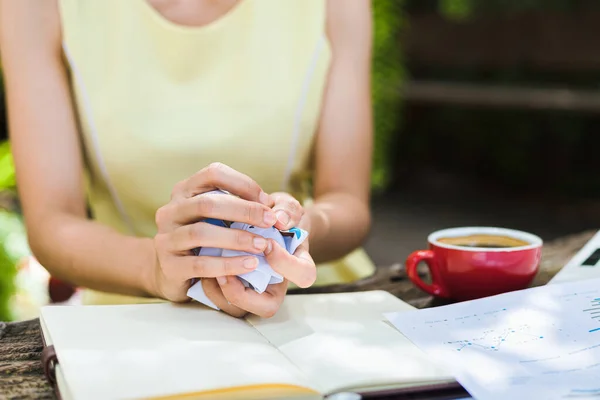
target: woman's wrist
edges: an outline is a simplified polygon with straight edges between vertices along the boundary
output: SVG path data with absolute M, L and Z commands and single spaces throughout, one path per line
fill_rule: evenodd
M 157 286 L 156 273 L 159 267 L 159 263 L 153 239 L 151 238 L 140 238 L 140 253 L 142 257 L 140 285 L 140 289 L 144 294 L 145 296 L 155 298 L 162 298 Z
M 317 263 L 325 262 L 337 259 L 347 254 L 361 244 L 369 230 L 370 222 L 370 213 L 367 205 L 352 195 L 341 193 L 335 193 L 322 196 L 309 206 L 305 208 L 305 214 L 310 222 L 310 254 Z
M 325 211 L 319 207 L 319 205 L 314 203 L 305 209 L 305 213 L 299 225 L 300 228 L 309 232 L 309 240 L 313 243 L 320 241 L 324 237 L 326 237 L 330 227 L 329 217 Z

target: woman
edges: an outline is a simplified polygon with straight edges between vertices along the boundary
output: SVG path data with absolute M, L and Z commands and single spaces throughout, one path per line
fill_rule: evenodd
M 85 288 L 84 303 L 116 303 L 156 299 L 184 302 L 191 278 L 201 278 L 206 294 L 221 310 L 236 316 L 252 313 L 267 317 L 276 313 L 290 282 L 301 287 L 371 274 L 373 266 L 358 249 L 370 228 L 369 189 L 372 139 L 370 89 L 371 20 L 369 0 L 45 0 L 1 0 L 0 42 L 7 95 L 10 132 L 20 195 L 32 250 L 39 261 L 56 277 Z M 219 258 L 193 256 L 190 250 L 204 245 L 266 254 L 268 263 L 287 280 L 259 295 L 230 277 L 256 268 L 255 257 Z M 292 256 L 283 249 L 247 232 L 222 228 L 201 222 L 204 216 L 282 229 L 298 226 L 310 232 L 310 255 L 307 241 Z M 218 187 L 238 196 L 212 196 L 204 194 Z M 87 204 L 93 217 L 88 219 Z

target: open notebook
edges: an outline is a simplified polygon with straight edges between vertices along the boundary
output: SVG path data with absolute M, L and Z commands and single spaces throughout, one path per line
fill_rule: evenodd
M 53 347 L 57 356 L 56 378 L 62 399 L 112 399 L 271 398 L 320 398 L 339 391 L 369 392 L 413 387 L 454 387 L 458 386 L 449 374 L 430 362 L 423 352 L 385 321 L 383 314 L 414 309 L 410 306 L 383 290 L 353 293 L 301 295 L 289 295 L 276 316 L 270 319 L 255 318 L 236 319 L 198 304 L 176 305 L 167 303 L 111 306 L 48 306 L 42 309 L 40 321 L 46 345 Z

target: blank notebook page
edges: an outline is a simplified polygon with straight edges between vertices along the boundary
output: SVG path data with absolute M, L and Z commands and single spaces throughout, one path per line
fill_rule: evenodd
M 246 322 L 198 305 L 175 305 L 163 303 L 137 305 L 68 307 L 64 306 L 44 307 L 41 315 L 55 349 L 72 399 L 87 399 L 132 398 L 149 397 L 216 389 L 233 385 L 248 385 L 269 383 L 309 386 L 302 374 L 258 332 Z
M 413 307 L 384 291 L 298 296 L 288 296 L 276 316 L 268 320 L 253 318 L 248 319 L 261 333 L 305 373 L 323 394 L 347 388 L 366 388 L 370 386 L 408 386 L 423 382 L 455 381 L 448 373 L 432 363 L 426 355 L 384 319 L 383 313 L 414 310 Z

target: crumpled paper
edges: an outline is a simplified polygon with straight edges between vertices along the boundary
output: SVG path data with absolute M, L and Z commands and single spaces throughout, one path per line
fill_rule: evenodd
M 250 255 L 258 258 L 259 263 L 255 270 L 236 276 L 246 288 L 251 288 L 261 295 L 265 291 L 270 284 L 277 284 L 283 282 L 283 277 L 272 269 L 266 260 L 264 253 L 257 254 L 234 250 L 215 248 L 200 248 L 195 250 L 196 255 L 201 256 L 226 257 L 232 257 Z M 293 228 L 283 231 L 278 230 L 274 227 L 268 228 L 262 228 L 243 223 L 236 222 L 230 223 L 221 220 L 211 219 L 205 219 L 204 222 L 230 229 L 237 229 L 244 230 L 268 239 L 272 239 L 278 244 L 284 248 L 292 255 L 308 236 L 308 232 L 298 228 Z M 206 295 L 203 289 L 201 280 L 197 279 L 189 289 L 187 293 L 189 297 L 218 311 L 219 309 Z M 228 194 L 222 191 L 214 191 L 209 193 L 224 194 Z

